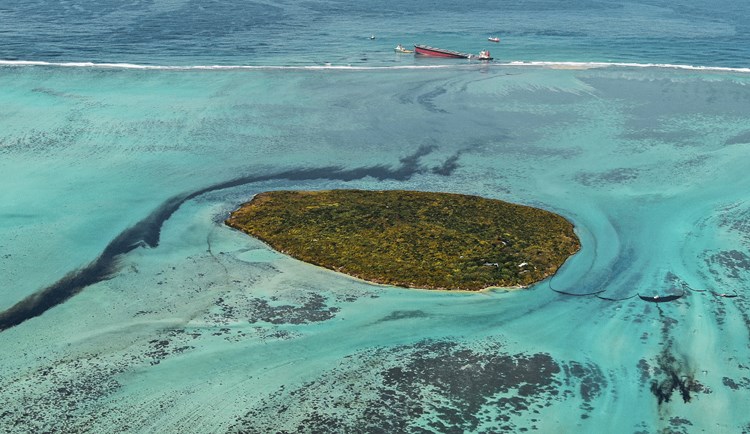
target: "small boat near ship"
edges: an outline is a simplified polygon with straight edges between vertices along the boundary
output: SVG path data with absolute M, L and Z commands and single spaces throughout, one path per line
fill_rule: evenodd
M 411 53 L 414 51 L 405 48 L 400 44 L 398 44 L 394 49 L 395 52 L 400 53 Z
M 415 55 L 429 56 L 431 57 L 458 58 L 482 60 L 492 60 L 489 50 L 483 50 L 477 55 L 439 48 L 423 45 L 415 45 L 414 48 Z
M 482 60 L 487 60 L 485 61 L 493 60 L 488 50 L 481 50 L 478 56 L 472 57 L 473 59 Z
M 498 37 L 490 37 L 489 36 L 488 41 L 498 43 L 500 42 L 500 38 Z

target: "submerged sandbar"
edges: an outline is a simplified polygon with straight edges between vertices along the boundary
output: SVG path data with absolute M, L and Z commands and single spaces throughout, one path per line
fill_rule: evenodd
M 581 247 L 571 223 L 562 217 L 546 210 L 468 195 L 400 190 L 376 191 L 354 190 L 331 190 L 327 191 L 277 191 L 261 193 L 232 213 L 226 224 L 262 240 L 275 249 L 298 259 L 372 282 L 414 288 L 475 291 L 491 287 L 518 287 L 527 286 L 554 274 L 567 258 Z

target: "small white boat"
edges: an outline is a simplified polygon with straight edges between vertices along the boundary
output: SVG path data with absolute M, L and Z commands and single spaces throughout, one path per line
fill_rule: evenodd
M 498 37 L 490 37 L 489 36 L 488 41 L 493 42 L 499 43 L 500 42 L 500 38 Z
M 369 37 L 370 40 L 374 40 L 375 39 L 375 35 L 374 34 Z
M 413 53 L 413 50 L 409 50 L 405 48 L 400 44 L 398 44 L 394 49 L 395 52 L 398 53 Z
M 471 55 L 470 59 L 473 59 L 483 61 L 488 61 L 493 60 L 493 57 L 491 57 L 489 50 L 483 50 L 477 55 Z

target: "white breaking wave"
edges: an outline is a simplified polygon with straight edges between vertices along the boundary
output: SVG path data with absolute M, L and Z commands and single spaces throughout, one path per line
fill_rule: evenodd
M 353 65 L 334 65 L 330 64 L 293 66 L 253 65 L 194 65 L 190 66 L 166 65 L 149 65 L 126 63 L 65 62 L 28 61 L 18 60 L 0 60 L 0 66 L 22 67 L 29 66 L 64 67 L 77 68 L 127 69 L 150 70 L 172 70 L 176 71 L 189 70 L 391 70 L 459 68 L 469 66 L 496 67 L 531 67 L 555 69 L 589 69 L 614 67 L 627 68 L 641 68 L 672 69 L 696 71 L 744 73 L 750 73 L 750 68 L 746 68 L 711 66 L 703 66 L 672 64 L 623 62 L 572 62 L 550 61 L 526 61 L 457 63 L 441 65 L 401 65 L 375 66 Z
M 80 68 L 123 69 L 154 70 L 274 70 L 369 70 L 392 69 L 423 69 L 452 68 L 458 65 L 415 65 L 387 66 L 383 67 L 375 66 L 347 65 L 334 65 L 330 64 L 318 65 L 286 66 L 260 65 L 198 65 L 186 66 L 150 65 L 123 63 L 66 62 L 27 61 L 7 60 L 0 60 L 0 66 L 14 66 L 18 67 L 29 66 L 36 66 Z
M 715 66 L 703 66 L 672 64 L 648 63 L 612 62 L 557 62 L 535 61 L 514 61 L 502 64 L 508 66 L 530 66 L 565 69 L 587 69 L 613 67 L 642 68 L 676 69 L 698 71 L 732 72 L 741 73 L 750 73 L 750 68 L 723 67 Z

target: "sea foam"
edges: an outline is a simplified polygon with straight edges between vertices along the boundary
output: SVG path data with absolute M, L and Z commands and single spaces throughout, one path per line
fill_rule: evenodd
M 383 70 L 410 70 L 464 68 L 468 66 L 497 67 L 538 67 L 554 69 L 577 69 L 581 70 L 599 68 L 648 68 L 714 72 L 750 73 L 750 68 L 746 68 L 658 63 L 614 62 L 530 61 L 487 62 L 456 63 L 437 65 L 408 65 L 386 66 L 340 65 L 327 64 L 319 65 L 159 65 L 124 63 L 66 62 L 29 61 L 24 60 L 0 60 L 0 66 L 13 67 L 38 66 L 51 67 L 82 68 L 159 70 L 315 70 L 349 70 L 353 71 L 366 70 L 370 71 Z

